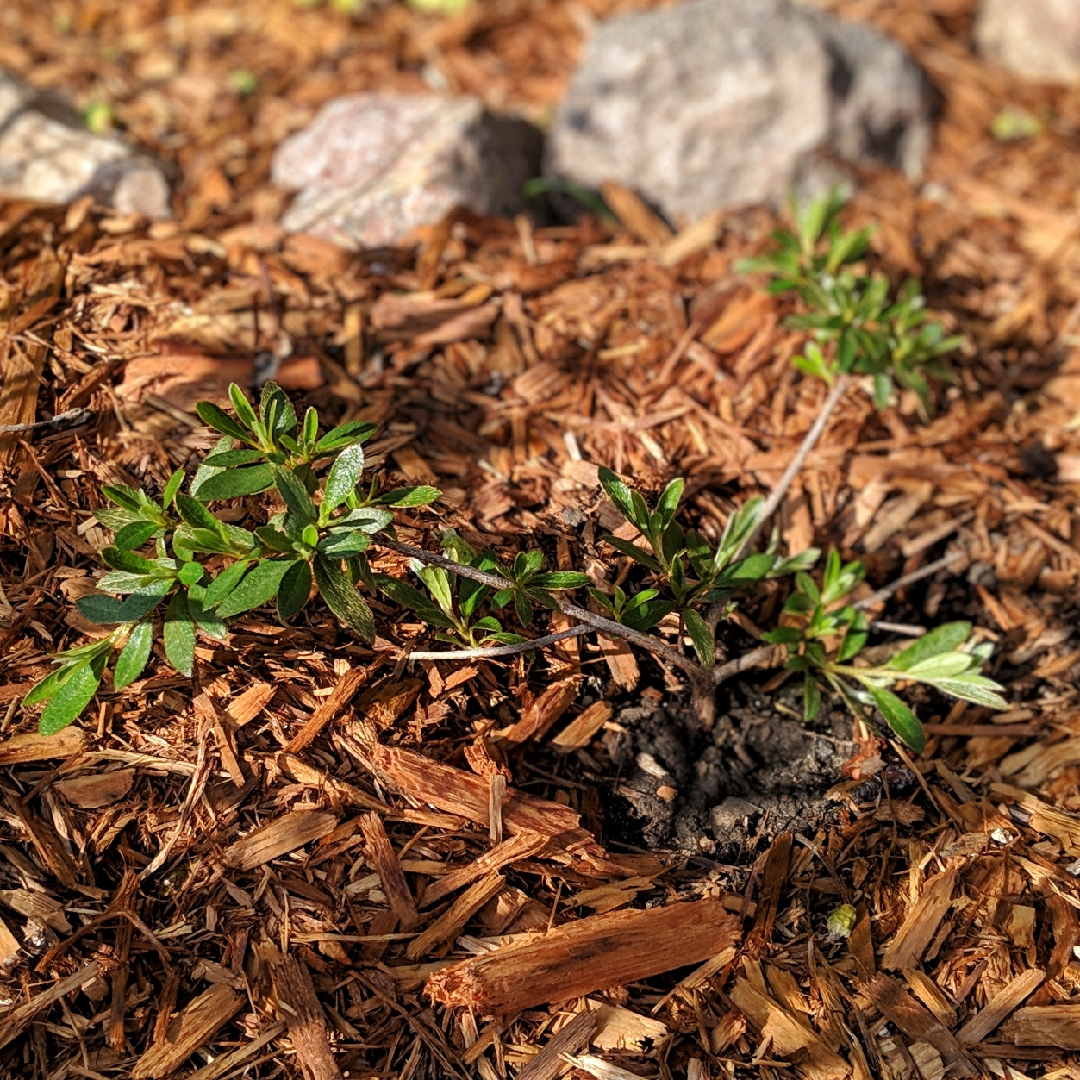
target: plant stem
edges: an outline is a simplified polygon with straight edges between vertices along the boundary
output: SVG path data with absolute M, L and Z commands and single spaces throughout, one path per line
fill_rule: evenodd
M 743 542 L 732 561 L 738 560 L 757 540 L 769 519 L 775 513 L 805 461 L 824 433 L 832 415 L 852 381 L 851 374 L 843 373 L 838 376 L 815 421 L 804 437 L 801 445 L 761 508 L 756 526 Z
M 907 586 L 934 574 L 941 570 L 946 568 L 963 557 L 960 552 L 953 552 L 948 555 L 900 577 L 900 578 L 853 605 L 856 610 L 866 610 L 888 599 L 899 590 Z
M 587 625 L 579 624 L 571 628 L 519 643 L 459 650 L 429 651 L 414 651 L 407 654 L 407 660 L 446 660 L 495 659 L 519 654 L 592 632 L 593 628 Z

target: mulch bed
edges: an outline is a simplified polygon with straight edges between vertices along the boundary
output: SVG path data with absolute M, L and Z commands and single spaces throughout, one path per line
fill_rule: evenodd
M 362 416 L 382 425 L 371 459 L 388 479 L 435 483 L 445 494 L 433 511 L 413 511 L 401 538 L 432 546 L 445 528 L 506 553 L 539 545 L 552 566 L 614 572 L 595 470 L 605 464 L 654 493 L 674 474 L 688 477 L 687 513 L 708 535 L 745 499 L 776 481 L 825 395 L 788 365 L 799 344 L 779 303 L 733 267 L 764 244 L 777 216 L 752 209 L 669 230 L 627 198 L 619 222 L 548 226 L 456 215 L 399 250 L 351 253 L 273 225 L 285 199 L 266 179 L 273 145 L 342 91 L 440 82 L 541 121 L 559 96 L 587 21 L 640 3 L 484 0 L 449 21 L 378 3 L 357 20 L 280 0 L 214 5 L 8 2 L 0 16 L 0 64 L 89 102 L 106 97 L 129 137 L 177 164 L 175 221 L 150 223 L 77 206 L 0 205 L 0 764 L 1 1072 L 10 1077 L 557 1077 L 809 1077 L 1074 1076 L 1080 1065 L 1080 794 L 1077 485 L 1080 481 L 1080 94 L 1014 83 L 972 57 L 970 0 L 850 0 L 827 7 L 878 23 L 910 48 L 943 92 L 941 127 L 924 184 L 869 174 L 847 217 L 876 224 L 873 259 L 894 278 L 919 274 L 936 311 L 971 342 L 931 418 L 909 397 L 879 415 L 862 392 L 849 395 L 783 508 L 780 534 L 790 550 L 831 543 L 869 566 L 867 593 L 948 554 L 954 562 L 878 607 L 882 619 L 924 625 L 968 617 L 996 647 L 992 669 L 1016 706 L 1007 714 L 923 700 L 930 745 L 917 761 L 849 720 L 830 718 L 802 738 L 840 747 L 823 819 L 759 820 L 726 845 L 702 827 L 654 850 L 634 846 L 612 807 L 678 797 L 627 789 L 623 763 L 637 727 L 682 706 L 679 680 L 617 644 L 577 638 L 532 661 L 403 664 L 402 648 L 427 642 L 426 629 L 388 603 L 374 604 L 380 636 L 369 650 L 314 605 L 293 628 L 256 614 L 239 619 L 225 647 L 200 641 L 194 681 L 156 662 L 123 693 L 103 693 L 75 728 L 43 741 L 17 703 L 56 651 L 88 631 L 71 602 L 94 587 L 102 482 L 153 488 L 211 444 L 193 402 L 270 373 L 329 420 Z M 799 723 L 775 671 L 746 671 L 722 700 L 721 712 L 757 729 L 756 746 Z M 1014 143 L 994 140 L 990 124 L 1008 106 L 1042 119 L 1043 133 Z M 723 641 L 732 657 L 750 648 L 776 597 L 763 599 Z M 856 911 L 848 938 L 829 931 L 840 904 Z M 252 96 L 228 89 L 239 69 L 258 79 Z M 385 554 L 379 568 L 403 574 L 403 559 Z

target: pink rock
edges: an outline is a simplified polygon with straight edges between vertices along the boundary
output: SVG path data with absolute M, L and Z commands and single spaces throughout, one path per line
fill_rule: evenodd
M 300 192 L 282 220 L 287 229 L 314 233 L 339 243 L 372 247 L 399 243 L 411 230 L 438 220 L 459 205 L 480 213 L 512 213 L 521 206 L 521 185 L 539 173 L 540 135 L 525 122 L 487 112 L 476 98 L 378 91 L 353 95 L 328 103 L 308 127 L 285 141 L 274 156 L 273 181 Z

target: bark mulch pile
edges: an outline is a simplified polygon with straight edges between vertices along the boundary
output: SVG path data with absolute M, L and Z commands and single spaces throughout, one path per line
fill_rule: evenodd
M 102 483 L 160 486 L 213 441 L 194 414 L 194 401 L 270 374 L 330 420 L 362 416 L 382 425 L 371 457 L 389 479 L 433 483 L 445 493 L 433 511 L 414 511 L 401 538 L 431 546 L 448 526 L 477 546 L 544 549 L 549 565 L 615 575 L 596 467 L 613 467 L 650 493 L 683 474 L 690 517 L 714 535 L 734 507 L 776 481 L 825 396 L 788 364 L 800 345 L 780 303 L 733 269 L 778 223 L 765 210 L 720 214 L 675 232 L 626 197 L 619 222 L 553 227 L 456 215 L 403 249 L 353 254 L 273 225 L 284 198 L 266 182 L 271 149 L 328 98 L 356 88 L 423 86 L 425 76 L 542 120 L 569 74 L 584 22 L 630 4 L 484 0 L 447 21 L 385 3 L 356 19 L 287 2 L 67 4 L 9 0 L 0 14 L 0 64 L 90 102 L 106 98 L 129 136 L 179 167 L 174 221 L 153 224 L 76 206 L 0 205 L 0 764 L 0 1072 L 9 1077 L 617 1077 L 1069 1077 L 1080 1068 L 1080 733 L 1075 626 L 1080 555 L 1080 94 L 1013 83 L 973 59 L 969 0 L 851 0 L 830 7 L 878 23 L 909 47 L 943 92 L 943 116 L 925 184 L 868 175 L 847 216 L 876 224 L 873 259 L 894 278 L 918 274 L 935 310 L 971 341 L 932 418 L 906 397 L 880 415 L 861 391 L 849 394 L 782 511 L 782 541 L 792 550 L 831 544 L 868 563 L 870 592 L 943 557 L 953 561 L 875 608 L 881 619 L 926 626 L 967 617 L 996 647 L 992 670 L 1016 706 L 1006 714 L 923 700 L 930 745 L 917 761 L 838 714 L 805 733 L 775 670 L 745 672 L 720 699 L 743 779 L 717 795 L 752 795 L 767 746 L 802 741 L 824 778 L 811 809 L 805 762 L 791 769 L 774 811 L 731 815 L 731 839 L 713 834 L 676 782 L 634 787 L 645 731 L 660 744 L 664 715 L 689 732 L 679 680 L 614 642 L 566 641 L 541 658 L 451 665 L 401 659 L 430 634 L 391 604 L 375 604 L 380 637 L 367 649 L 314 604 L 294 628 L 256 614 L 240 619 L 225 647 L 201 641 L 193 682 L 157 662 L 125 692 L 104 694 L 75 727 L 44 741 L 18 703 L 55 651 L 87 633 L 71 602 L 94 587 Z M 768 596 L 725 637 L 730 657 L 749 650 L 771 615 Z M 1026 110 L 1043 130 L 1011 143 L 990 135 L 1003 109 Z M 841 904 L 856 911 L 848 938 L 829 930 Z

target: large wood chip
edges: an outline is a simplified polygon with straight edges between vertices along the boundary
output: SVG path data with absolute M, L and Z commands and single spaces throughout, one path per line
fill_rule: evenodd
M 305 1080 L 341 1080 L 341 1073 L 337 1065 L 330 1045 L 326 1019 L 307 968 L 291 957 L 286 957 L 274 971 L 274 984 L 291 1040 L 304 1072 Z
M 894 971 L 915 966 L 921 959 L 950 907 L 958 868 L 952 867 L 933 877 L 926 883 L 918 900 L 909 910 L 900 928 L 881 959 L 881 967 L 885 970 Z
M 300 810 L 285 814 L 262 825 L 229 846 L 224 853 L 225 864 L 239 870 L 249 870 L 278 858 L 330 833 L 336 827 L 337 819 L 331 812 L 312 810 Z
M 981 1011 L 971 1018 L 957 1033 L 957 1039 L 961 1044 L 974 1045 L 981 1042 L 1038 987 L 1042 984 L 1045 978 L 1045 971 L 1033 969 L 1018 975 L 993 995 Z
M 1080 1050 L 1080 1004 L 1060 1004 L 1045 1006 L 1032 1006 L 1018 1009 L 1003 1027 L 1001 1034 L 1005 1040 L 1017 1046 L 1036 1047 L 1055 1047 L 1065 1050 Z
M 700 962 L 738 941 L 740 922 L 717 901 L 705 900 L 642 911 L 620 911 L 587 918 L 558 928 L 545 935 L 500 948 L 438 972 L 429 979 L 424 990 L 434 1001 L 453 1006 L 465 1006 L 501 1016 L 543 1004 L 567 1000 L 602 988 L 624 984 Z
M 510 743 L 522 743 L 530 739 L 542 739 L 549 729 L 559 720 L 576 698 L 581 681 L 580 677 L 576 676 L 550 685 L 543 693 L 526 707 L 520 719 L 500 734 Z
M 57 758 L 70 758 L 82 752 L 88 744 L 85 732 L 79 728 L 73 726 L 67 728 L 55 735 L 43 736 L 35 732 L 13 736 L 0 743 L 0 766 L 7 766 Z
M 366 681 L 373 668 L 353 668 L 344 674 L 327 697 L 323 699 L 312 715 L 297 734 L 290 741 L 284 749 L 291 754 L 297 754 L 311 743 L 317 736 L 348 704 Z
M 949 1031 L 926 1009 L 908 993 L 903 984 L 893 977 L 880 973 L 867 984 L 866 990 L 871 1000 L 880 1013 L 910 1039 L 930 1043 L 944 1058 L 957 1076 L 974 1077 L 979 1075 L 979 1070 L 967 1055 L 955 1036 Z
M 490 900 L 500 892 L 504 884 L 502 876 L 497 873 L 492 873 L 474 884 L 453 902 L 449 908 L 428 928 L 408 945 L 405 956 L 413 961 L 428 955 L 442 956 L 446 953 L 460 934 L 466 923 Z
M 234 1016 L 247 999 L 219 982 L 210 986 L 206 991 L 190 1002 L 169 1025 L 164 1038 L 152 1045 L 136 1062 L 131 1074 L 134 1080 L 158 1080 L 173 1073 L 198 1049 L 206 1045 L 216 1032 Z
M 129 768 L 123 768 L 107 772 L 86 775 L 57 781 L 54 785 L 55 790 L 68 802 L 75 806 L 85 809 L 101 808 L 113 804 L 126 796 L 133 785 L 136 770 Z
M 523 831 L 490 849 L 465 866 L 458 867 L 434 881 L 424 892 L 420 906 L 426 908 L 477 879 L 540 852 L 547 845 L 548 837 L 539 834 Z
M 364 837 L 368 857 L 373 864 L 391 909 L 403 927 L 407 929 L 414 925 L 418 919 L 416 904 L 407 883 L 399 860 L 390 842 L 381 819 L 375 812 L 362 816 L 360 824 Z

